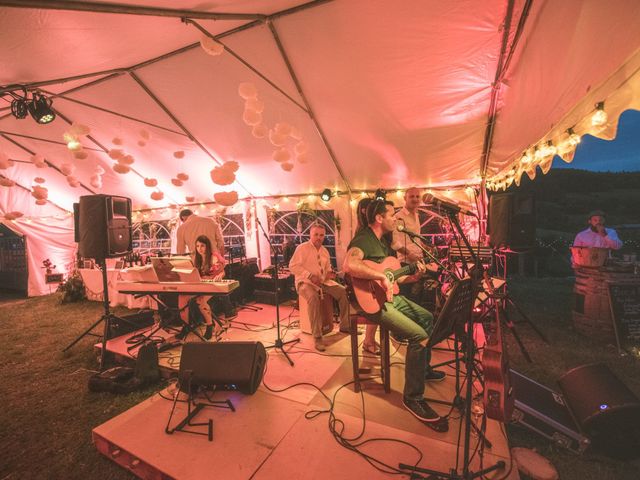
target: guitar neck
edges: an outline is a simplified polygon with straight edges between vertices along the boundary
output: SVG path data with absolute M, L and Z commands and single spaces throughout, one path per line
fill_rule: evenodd
M 398 278 L 407 275 L 411 275 L 415 273 L 417 269 L 415 263 L 413 263 L 400 268 L 401 269 L 394 270 L 388 273 L 392 276 L 394 281 Z

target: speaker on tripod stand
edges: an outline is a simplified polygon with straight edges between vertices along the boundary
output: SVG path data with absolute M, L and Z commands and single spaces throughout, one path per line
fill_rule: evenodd
M 110 320 L 115 317 L 110 313 L 106 259 L 119 257 L 131 252 L 132 246 L 131 221 L 131 202 L 130 198 L 98 194 L 100 195 L 81 196 L 79 204 L 74 205 L 74 213 L 75 237 L 79 243 L 79 255 L 86 258 L 94 258 L 102 270 L 104 315 L 63 350 L 67 350 L 92 331 L 100 322 L 104 322 L 100 366 L 102 371 L 105 365 L 106 343 L 110 330 Z

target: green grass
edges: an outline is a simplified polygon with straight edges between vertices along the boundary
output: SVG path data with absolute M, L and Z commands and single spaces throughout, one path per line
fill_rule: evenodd
M 136 478 L 99 454 L 91 442 L 91 430 L 149 397 L 158 387 L 127 395 L 97 394 L 88 391 L 87 382 L 91 372 L 98 364 L 92 347 L 96 337 L 87 337 L 65 354 L 61 350 L 102 315 L 102 305 L 94 301 L 60 305 L 56 295 L 0 305 L 0 363 L 0 381 L 3 405 L 0 411 L 0 480 L 19 479 L 129 479 Z M 536 325 L 546 333 L 550 340 L 548 345 L 541 341 L 529 326 L 521 324 L 516 327 L 533 360 L 532 365 L 526 362 L 510 334 L 506 333 L 507 349 L 512 367 L 537 381 L 557 390 L 556 380 L 570 368 L 590 362 L 603 361 L 635 392 L 640 395 L 640 361 L 630 356 L 620 357 L 615 347 L 596 343 L 573 332 L 571 318 L 572 280 L 564 278 L 514 278 L 508 281 L 512 297 Z M 555 464 L 563 480 L 640 479 L 640 461 L 622 462 L 593 454 L 575 455 L 551 444 L 547 440 L 517 426 L 508 426 L 511 445 L 535 448 Z

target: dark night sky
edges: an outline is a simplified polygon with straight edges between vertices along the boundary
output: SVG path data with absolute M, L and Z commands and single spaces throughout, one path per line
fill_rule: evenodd
M 617 137 L 612 141 L 601 140 L 588 135 L 583 138 L 577 149 L 575 157 L 572 163 L 568 164 L 557 157 L 554 159 L 553 168 L 560 168 L 579 169 L 603 172 L 640 171 L 640 111 L 628 110 L 622 114 L 619 121 Z

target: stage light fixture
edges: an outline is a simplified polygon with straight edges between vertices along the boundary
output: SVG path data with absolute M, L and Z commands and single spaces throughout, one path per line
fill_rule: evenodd
M 374 198 L 376 200 L 386 200 L 386 191 L 383 189 L 380 188 L 375 191 Z
M 332 195 L 332 193 L 331 189 L 327 188 L 325 188 L 320 195 L 321 200 L 327 202 L 331 199 Z
M 52 100 L 39 93 L 33 93 L 32 100 L 27 107 L 29 112 L 36 122 L 40 124 L 47 124 L 51 122 L 55 119 L 56 115 L 51 107 L 52 103 Z
M 23 98 L 20 98 L 12 100 L 11 105 L 11 111 L 14 117 L 18 119 L 24 119 L 28 113 L 27 104 L 26 100 L 22 99 Z

